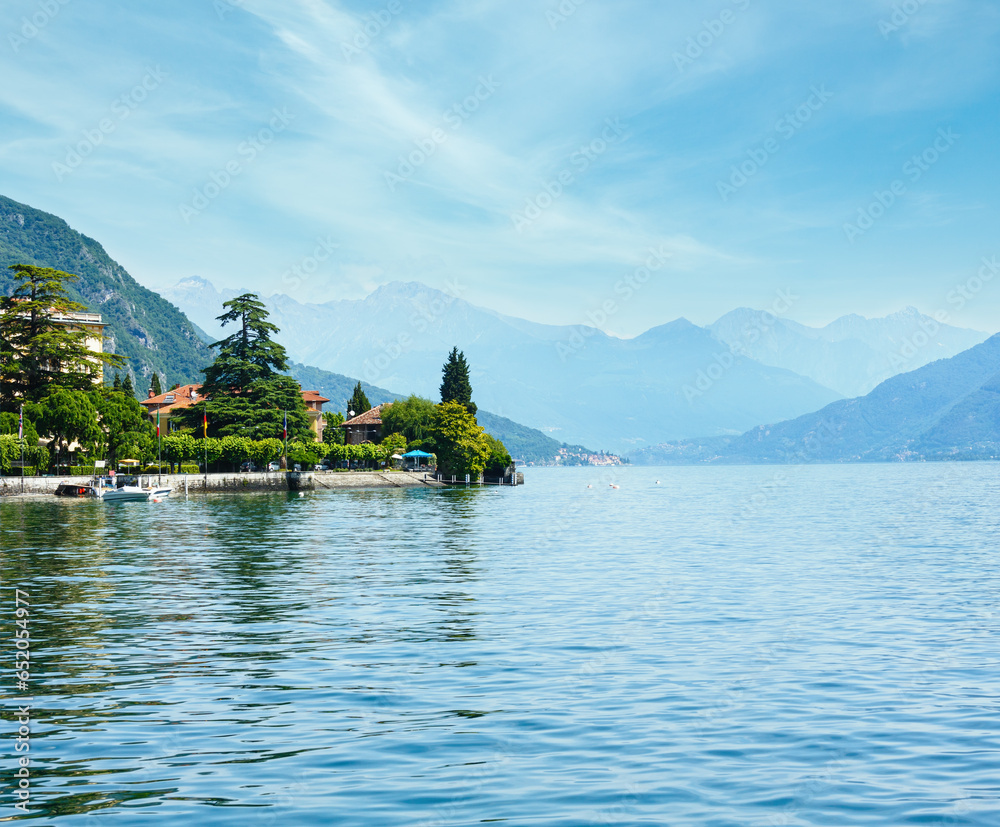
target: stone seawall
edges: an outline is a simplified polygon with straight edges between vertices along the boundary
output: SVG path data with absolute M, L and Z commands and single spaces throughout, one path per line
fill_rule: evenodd
M 142 484 L 164 485 L 172 488 L 172 495 L 215 493 L 230 493 L 287 490 L 284 472 L 254 472 L 250 473 L 205 474 L 142 475 Z M 425 473 L 353 471 L 349 472 L 314 472 L 315 490 L 400 487 L 443 487 L 437 481 Z M 86 484 L 90 478 L 82 476 L 25 477 L 23 483 L 23 493 L 33 495 L 53 495 L 59 484 Z M 0 496 L 13 496 L 22 494 L 22 481 L 20 477 L 0 477 Z

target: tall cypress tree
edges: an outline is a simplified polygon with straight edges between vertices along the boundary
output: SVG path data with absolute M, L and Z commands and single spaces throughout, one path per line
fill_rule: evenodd
M 471 415 L 475 416 L 478 407 L 471 401 L 472 389 L 469 377 L 469 369 L 464 354 L 454 347 L 443 367 L 443 379 L 440 389 L 442 404 L 452 401 L 462 404 Z
M 151 386 L 150 388 L 153 392 L 153 396 L 158 396 L 162 394 L 162 385 L 158 373 L 153 372 L 151 380 Z
M 355 387 L 351 398 L 348 404 L 348 411 L 353 411 L 355 416 L 359 415 L 371 409 L 371 405 L 366 395 L 362 389 L 360 381 L 358 381 Z
M 130 373 L 126 372 L 121 389 L 124 394 L 128 397 L 134 398 L 135 394 L 134 387 Z
M 113 390 L 117 392 L 122 392 L 122 383 L 121 378 L 118 372 L 115 372 L 112 387 Z

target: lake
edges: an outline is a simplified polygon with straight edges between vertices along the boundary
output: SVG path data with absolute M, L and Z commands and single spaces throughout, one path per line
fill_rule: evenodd
M 21 588 L 30 601 L 30 810 L 43 823 L 239 825 L 470 825 L 494 820 L 515 825 L 1000 825 L 999 463 L 941 464 L 772 467 L 526 469 L 524 488 L 345 491 L 180 498 L 157 504 L 35 500 L 0 502 L 0 616 L 2 620 L 4 723 L 0 819 L 15 817 L 17 706 L 26 702 L 15 686 L 15 591 Z

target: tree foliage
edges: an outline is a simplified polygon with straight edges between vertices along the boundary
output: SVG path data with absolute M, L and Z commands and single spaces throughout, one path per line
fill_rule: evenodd
M 55 387 L 88 391 L 101 376 L 105 365 L 120 366 L 125 360 L 114 354 L 92 352 L 87 345 L 88 333 L 58 320 L 58 315 L 86 310 L 85 306 L 69 298 L 65 287 L 78 276 L 49 268 L 20 264 L 8 267 L 15 273 L 16 283 L 9 296 L 0 297 L 0 410 L 13 410 L 19 399 L 38 401 Z
M 485 468 L 484 473 L 492 477 L 502 477 L 506 475 L 507 469 L 511 467 L 513 462 L 509 452 L 502 442 L 489 434 L 483 434 L 488 448 L 488 454 L 485 461 Z
M 140 457 L 148 452 L 150 439 L 155 434 L 155 428 L 149 421 L 143 408 L 133 396 L 124 391 L 105 390 L 92 392 L 91 397 L 99 417 L 98 426 L 102 436 L 96 447 L 100 455 L 108 460 L 111 467 L 115 467 L 120 459 Z
M 0 435 L 4 434 L 17 436 L 19 428 L 19 412 L 5 412 L 0 414 Z M 23 436 L 25 443 L 32 446 L 37 445 L 39 437 L 32 418 L 31 419 L 26 411 L 23 421 Z
M 83 445 L 90 445 L 101 442 L 103 434 L 98 425 L 97 411 L 88 395 L 82 391 L 63 388 L 55 388 L 40 401 L 35 409 L 35 420 L 41 432 L 51 436 L 50 450 L 53 464 L 58 456 L 68 450 L 70 443 L 77 442 Z
M 213 344 L 220 351 L 213 364 L 206 368 L 201 393 L 208 401 L 188 407 L 176 416 L 181 423 L 199 433 L 206 413 L 208 417 L 208 434 L 212 437 L 243 436 L 256 440 L 284 437 L 286 416 L 288 438 L 312 442 L 315 436 L 309 426 L 308 411 L 297 382 L 291 377 L 277 372 L 288 368 L 284 348 L 270 338 L 279 328 L 267 321 L 267 309 L 255 294 L 247 293 L 225 303 L 226 312 L 217 317 L 223 325 L 236 324 L 238 328 L 232 335 Z
M 389 407 L 382 407 L 381 416 L 384 433 L 399 433 L 406 437 L 407 443 L 420 442 L 431 436 L 432 426 L 435 410 L 435 404 L 427 399 L 412 394 L 408 399 L 393 402 Z
M 345 440 L 345 432 L 340 426 L 345 420 L 343 413 L 337 412 L 324 412 L 323 417 L 324 421 L 323 442 L 328 445 L 344 444 Z
M 225 395 L 237 394 L 257 381 L 270 379 L 279 371 L 287 370 L 287 356 L 283 347 L 270 338 L 278 332 L 278 328 L 267 320 L 268 314 L 266 307 L 256 294 L 246 293 L 224 303 L 223 307 L 228 309 L 216 318 L 224 327 L 230 324 L 236 324 L 238 328 L 233 334 L 215 343 L 211 347 L 220 350 L 212 365 L 205 369 L 205 379 L 202 390 L 205 395 L 215 399 Z
M 461 403 L 474 418 L 478 407 L 471 401 L 472 389 L 469 374 L 469 368 L 463 353 L 454 346 L 443 368 L 443 377 L 440 389 L 442 403 L 453 402 Z
M 348 414 L 352 411 L 354 416 L 367 412 L 372 406 L 361 386 L 360 380 L 355 387 L 351 398 L 348 403 Z
M 393 453 L 401 455 L 407 451 L 407 440 L 404 435 L 397 433 L 392 433 L 384 438 L 379 445 L 383 453 L 383 461 L 391 465 Z
M 159 375 L 154 371 L 152 375 L 150 388 L 154 396 L 158 396 L 162 394 L 162 384 Z
M 475 417 L 459 401 L 448 401 L 436 406 L 433 424 L 433 431 L 439 468 L 443 473 L 458 475 L 468 474 L 477 478 L 485 469 L 491 450 L 484 429 L 476 423 Z

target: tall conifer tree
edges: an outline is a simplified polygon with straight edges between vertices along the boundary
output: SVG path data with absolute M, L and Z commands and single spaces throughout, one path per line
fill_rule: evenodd
M 443 368 L 443 379 L 440 389 L 442 403 L 454 401 L 462 404 L 471 415 L 475 416 L 478 407 L 471 401 L 472 389 L 469 377 L 469 369 L 463 353 L 454 346 Z

